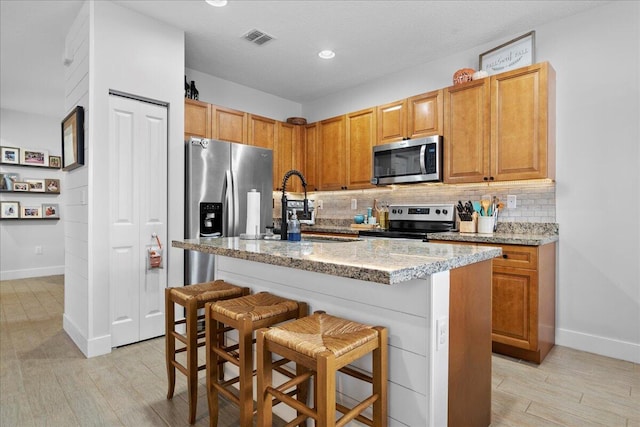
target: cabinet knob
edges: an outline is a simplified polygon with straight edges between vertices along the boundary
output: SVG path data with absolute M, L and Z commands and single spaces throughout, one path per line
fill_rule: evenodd
M 483 177 L 484 182 L 485 181 L 488 181 L 488 177 Z
M 494 177 L 492 176 L 488 178 L 490 179 L 489 180 L 493 181 L 494 179 Z
M 503 259 L 507 259 L 508 257 L 508 255 L 507 254 L 503 254 L 502 257 Z

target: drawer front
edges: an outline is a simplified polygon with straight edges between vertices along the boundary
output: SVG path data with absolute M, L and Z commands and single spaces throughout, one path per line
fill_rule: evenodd
M 501 256 L 494 259 L 494 266 L 531 269 L 537 269 L 538 261 L 538 248 L 533 246 L 501 245 L 503 253 Z

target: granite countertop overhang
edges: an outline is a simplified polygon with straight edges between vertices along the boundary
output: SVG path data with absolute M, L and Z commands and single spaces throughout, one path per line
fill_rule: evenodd
M 388 239 L 371 239 L 340 242 L 341 243 L 309 241 L 293 242 L 274 240 L 243 240 L 237 237 L 212 239 L 206 238 L 172 241 L 173 247 L 285 267 L 390 285 L 394 285 L 414 279 L 422 279 L 436 273 L 491 259 L 501 254 L 501 248 L 485 246 L 426 243 L 418 240 Z

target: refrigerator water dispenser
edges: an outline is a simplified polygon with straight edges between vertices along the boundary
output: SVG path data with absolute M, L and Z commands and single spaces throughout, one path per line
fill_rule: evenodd
M 223 221 L 222 223 L 222 210 L 223 208 L 222 203 L 210 202 L 200 202 L 200 237 L 220 237 L 222 234 Z

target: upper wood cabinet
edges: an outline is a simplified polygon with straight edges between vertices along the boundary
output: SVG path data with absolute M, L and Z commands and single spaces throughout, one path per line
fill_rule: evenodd
M 302 169 L 301 132 L 301 127 L 296 125 L 282 122 L 277 122 L 277 140 L 274 152 L 274 189 L 278 190 L 282 190 L 282 180 L 286 172 L 293 169 L 299 170 L 304 175 Z M 299 192 L 304 191 L 301 182 L 298 178 L 293 178 L 288 181 L 287 186 L 287 191 Z M 306 190 L 310 191 L 309 185 Z
M 377 107 L 377 145 L 398 141 L 434 135 L 442 135 L 443 109 L 443 90 L 436 90 Z
M 212 138 L 224 141 L 240 143 L 248 143 L 247 130 L 248 114 L 244 112 L 227 108 L 220 107 L 215 105 L 211 105 L 212 127 Z
M 318 153 L 319 190 L 338 190 L 346 188 L 347 177 L 346 160 L 347 151 L 345 133 L 346 133 L 345 120 L 345 116 L 343 115 L 321 121 L 319 125 Z
M 319 191 L 319 185 L 318 157 L 319 147 L 319 123 L 312 123 L 304 127 L 301 148 L 302 154 L 301 152 L 303 166 L 301 171 L 305 177 L 309 191 Z
M 190 99 L 185 99 L 185 103 L 184 110 L 185 114 L 184 127 L 184 132 L 185 140 L 188 140 L 191 136 L 203 138 L 211 138 L 211 106 L 210 104 Z
M 409 138 L 415 138 L 436 135 L 442 135 L 443 129 L 443 90 L 438 90 L 411 97 L 407 100 L 408 112 L 408 122 L 407 133 Z
M 542 63 L 451 87 L 445 89 L 444 106 L 445 111 L 444 122 L 444 182 L 451 183 L 518 180 L 555 177 L 555 70 L 547 63 Z
M 276 122 L 275 120 L 251 114 L 248 114 L 248 133 L 247 131 L 248 136 L 247 143 L 250 145 L 274 150 L 276 145 Z
M 348 189 L 365 188 L 373 187 L 370 182 L 372 175 L 372 149 L 375 144 L 376 138 L 376 112 L 375 108 L 371 108 L 352 113 L 346 115 L 346 132 L 347 162 L 346 166 L 348 171 L 346 186 Z
M 377 107 L 377 145 L 384 144 L 405 139 L 407 134 L 407 99 L 383 105 Z

